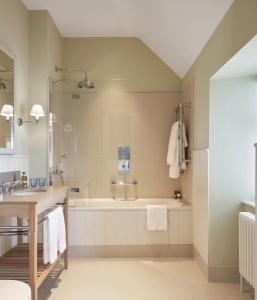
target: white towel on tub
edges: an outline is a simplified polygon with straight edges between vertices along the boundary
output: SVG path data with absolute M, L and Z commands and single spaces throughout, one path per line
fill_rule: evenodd
M 159 231 L 163 231 L 167 230 L 167 206 L 163 205 L 148 205 L 146 206 L 147 216 L 147 229 L 150 231 L 158 230 Z
M 50 263 L 54 263 L 57 259 L 58 255 L 58 251 L 62 254 L 66 248 L 66 232 L 63 211 L 61 207 L 57 207 L 48 213 L 45 218 L 46 218 L 43 224 L 43 254 L 44 264 Z

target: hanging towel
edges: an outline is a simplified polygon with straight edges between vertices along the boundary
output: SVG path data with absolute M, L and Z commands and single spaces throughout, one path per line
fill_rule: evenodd
M 180 133 L 180 125 L 181 123 L 182 122 L 178 121 L 173 124 L 173 125 L 171 129 L 170 137 L 169 141 L 167 157 L 167 163 L 170 167 L 169 172 L 169 177 L 172 178 L 178 178 L 180 175 L 180 170 L 185 170 L 186 168 L 186 163 L 184 162 L 180 165 L 179 161 L 180 159 L 179 154 L 180 156 L 180 145 L 179 141 Z M 189 146 L 188 145 L 184 123 L 183 122 L 182 128 L 183 132 L 182 143 L 183 153 L 183 157 L 185 157 L 185 148 Z
M 54 263 L 57 259 L 57 255 L 58 247 L 57 249 L 58 236 L 57 229 L 58 221 L 57 216 L 56 209 L 55 209 L 51 211 L 46 215 L 45 220 L 43 224 L 43 256 L 44 264 L 51 263 L 49 264 Z
M 146 206 L 147 216 L 147 229 L 150 231 L 159 230 L 157 231 L 162 231 L 167 230 L 167 206 L 163 205 L 148 205 Z
M 59 206 L 56 210 L 58 223 L 57 224 L 57 240 L 58 242 L 57 247 L 59 252 L 62 253 L 63 253 L 66 248 L 66 233 L 65 222 L 64 218 L 63 209 L 60 207 Z
M 189 147 L 188 146 L 188 143 L 186 133 L 185 126 L 183 122 L 183 126 L 182 128 L 183 132 L 182 143 L 182 147 L 183 157 L 185 160 L 185 148 Z M 180 166 L 181 171 L 182 170 L 186 170 L 187 164 L 186 166 L 186 162 L 183 161 Z
M 62 208 L 60 207 L 54 209 L 47 214 L 45 218 L 46 218 L 43 224 L 43 254 L 44 264 L 51 263 L 55 262 L 58 256 L 58 252 L 63 253 L 66 248 L 66 233 L 64 217 Z

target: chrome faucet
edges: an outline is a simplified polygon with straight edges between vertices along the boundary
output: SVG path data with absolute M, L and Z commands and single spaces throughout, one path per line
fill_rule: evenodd
M 2 183 L 0 186 L 0 201 L 3 200 L 4 197 L 8 194 L 10 194 L 21 186 L 21 185 L 20 181 L 16 181 L 12 182 Z

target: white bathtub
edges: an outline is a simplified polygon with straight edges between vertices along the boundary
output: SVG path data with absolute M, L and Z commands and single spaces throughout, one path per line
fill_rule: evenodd
M 181 203 L 174 199 L 139 199 L 135 201 L 118 201 L 111 199 L 69 199 L 69 240 L 71 247 L 71 256 L 99 257 L 136 257 L 159 256 L 192 256 L 192 209 L 190 205 Z M 166 231 L 148 231 L 146 225 L 146 204 L 160 204 L 167 205 L 168 209 L 168 227 Z

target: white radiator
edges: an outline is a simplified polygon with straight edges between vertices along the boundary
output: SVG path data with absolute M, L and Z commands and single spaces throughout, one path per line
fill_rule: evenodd
M 248 212 L 240 212 L 239 217 L 239 269 L 241 280 L 241 288 L 243 291 L 243 279 L 247 281 L 252 287 L 255 287 L 255 214 Z

